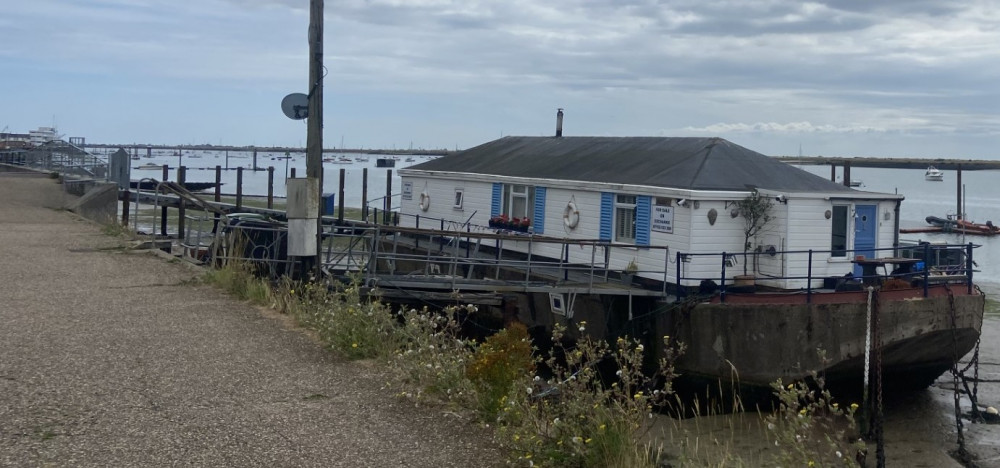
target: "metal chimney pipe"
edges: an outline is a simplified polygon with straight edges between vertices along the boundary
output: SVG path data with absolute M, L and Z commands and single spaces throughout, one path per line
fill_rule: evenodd
M 557 137 L 561 137 L 562 135 L 563 117 L 563 109 L 559 107 L 557 114 L 556 138 Z

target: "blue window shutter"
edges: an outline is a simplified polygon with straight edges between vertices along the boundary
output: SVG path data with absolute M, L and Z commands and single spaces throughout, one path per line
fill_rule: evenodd
M 638 196 L 636 202 L 636 245 L 645 246 L 650 246 L 651 199 L 651 196 Z
M 491 217 L 498 216 L 501 214 L 502 204 L 502 199 L 503 187 L 501 183 L 493 183 L 492 189 L 491 208 Z
M 614 200 L 614 194 L 607 192 L 601 192 L 601 202 L 600 223 L 599 238 L 603 241 L 611 241 L 612 237 L 613 212 Z
M 534 227 L 534 233 L 539 234 L 544 234 L 545 209 L 546 189 L 545 187 L 535 187 L 535 192 L 534 209 L 532 224 Z

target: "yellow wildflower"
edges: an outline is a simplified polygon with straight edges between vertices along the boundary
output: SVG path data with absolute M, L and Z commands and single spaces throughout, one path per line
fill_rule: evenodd
M 852 410 L 856 410 L 858 408 L 858 404 L 854 403 L 853 402 L 850 406 Z
M 356 348 L 358 347 L 358 343 L 352 343 L 352 348 Z

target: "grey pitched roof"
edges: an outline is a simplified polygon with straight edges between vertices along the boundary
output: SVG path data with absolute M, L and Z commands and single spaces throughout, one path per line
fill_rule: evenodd
M 520 177 L 628 184 L 696 190 L 739 191 L 755 188 L 792 192 L 850 192 L 854 190 L 720 138 L 684 137 L 523 137 L 509 136 L 411 167 L 416 170 L 441 171 Z

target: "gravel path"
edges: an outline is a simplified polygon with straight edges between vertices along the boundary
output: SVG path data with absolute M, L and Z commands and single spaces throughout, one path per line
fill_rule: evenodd
M 0 174 L 0 466 L 326 466 L 419 467 L 496 465 L 501 453 L 489 441 L 489 433 L 438 408 L 416 408 L 380 389 L 385 382 L 377 369 L 338 359 L 304 335 L 253 307 L 233 300 L 211 287 L 187 284 L 194 273 L 183 265 L 169 263 L 156 256 L 124 253 L 96 226 L 58 209 L 64 202 L 60 186 L 48 179 Z

